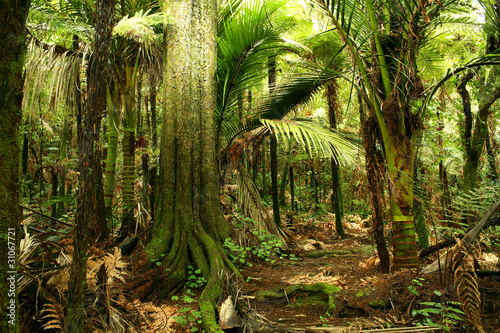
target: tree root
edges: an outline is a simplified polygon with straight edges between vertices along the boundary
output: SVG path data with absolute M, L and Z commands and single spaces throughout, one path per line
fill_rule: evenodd
M 358 250 L 352 249 L 354 250 L 321 250 L 317 251 L 309 252 L 304 255 L 305 257 L 314 258 L 318 258 L 329 255 L 343 257 L 352 256 L 359 252 L 359 250 Z
M 266 290 L 257 292 L 255 298 L 258 302 L 287 303 L 291 306 L 301 306 L 322 305 L 326 306 L 326 315 L 338 315 L 347 307 L 361 310 L 365 313 L 368 308 L 376 308 L 383 307 L 388 303 L 384 300 L 381 300 L 379 294 L 375 288 L 366 288 L 356 291 L 339 289 L 337 286 L 325 283 L 316 283 L 312 284 L 297 284 L 284 287 L 278 287 L 272 290 Z M 317 297 L 313 297 L 314 294 L 326 295 L 327 299 L 322 299 Z M 308 297 L 302 298 L 300 294 L 313 294 Z

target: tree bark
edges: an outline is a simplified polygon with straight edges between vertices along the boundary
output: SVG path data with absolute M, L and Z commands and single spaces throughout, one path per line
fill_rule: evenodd
M 358 93 L 358 99 L 360 116 L 360 120 L 362 128 L 363 144 L 365 152 L 365 161 L 367 176 L 369 195 L 370 193 L 370 202 L 372 209 L 373 231 L 375 242 L 377 246 L 377 250 L 380 261 L 380 268 L 383 273 L 389 273 L 390 269 L 390 259 L 384 235 L 383 206 L 381 195 L 381 171 L 379 166 L 376 148 L 376 144 L 378 136 L 375 129 L 372 125 L 374 120 L 367 117 L 363 105 L 363 100 L 359 91 Z
M 85 327 L 84 322 L 85 314 L 84 307 L 86 284 L 87 262 L 87 253 L 89 237 L 89 230 L 99 219 L 104 218 L 104 226 L 100 221 L 100 226 L 106 227 L 105 214 L 100 211 L 101 207 L 98 201 L 102 196 L 98 193 L 103 191 L 102 183 L 101 156 L 98 145 L 102 114 L 105 106 L 107 79 L 109 70 L 108 63 L 114 13 L 114 1 L 97 0 L 96 4 L 94 53 L 88 71 L 88 89 L 87 110 L 84 123 L 85 130 L 82 134 L 80 149 L 80 164 L 79 189 L 77 201 L 77 209 L 74 233 L 74 254 L 70 272 L 70 280 L 68 286 L 68 310 L 64 321 L 65 331 L 69 333 L 82 332 Z M 104 194 L 101 199 L 104 201 Z M 103 232 L 107 230 L 99 229 Z
M 332 193 L 331 197 L 332 209 L 335 214 L 335 220 L 336 232 L 341 238 L 345 237 L 345 232 L 343 228 L 342 221 L 343 213 L 344 215 L 342 204 L 343 197 L 341 185 L 339 177 L 340 177 L 340 169 L 337 161 L 333 158 L 331 158 Z M 338 87 L 338 82 L 331 82 L 326 85 L 325 92 L 328 105 L 328 113 L 330 128 L 337 130 L 338 97 L 337 91 Z
M 157 205 L 151 242 L 147 246 L 145 250 L 151 264 L 161 262 L 161 269 L 164 275 L 158 289 L 161 297 L 183 285 L 187 278 L 187 267 L 190 257 L 207 281 L 205 288 L 201 294 L 199 303 L 204 329 L 208 332 L 222 332 L 215 320 L 216 314 L 215 305 L 222 292 L 222 287 L 219 275 L 226 265 L 234 269 L 222 250 L 222 240 L 228 236 L 228 229 L 220 208 L 217 176 L 215 144 L 216 72 L 216 0 L 191 0 L 185 1 L 163 0 L 164 11 L 171 17 L 176 17 L 175 22 L 166 26 L 166 52 L 164 68 L 164 100 L 166 101 L 164 110 L 160 152 L 160 167 Z
M 2 19 L 0 25 L 0 116 L 2 120 L 0 127 L 0 169 L 5 177 L 0 177 L 0 193 L 2 193 L 0 201 L 0 244 L 1 248 L 0 253 L 1 266 L 0 273 L 0 317 L 0 331 L 8 333 L 19 332 L 19 318 L 16 282 L 16 265 L 18 256 L 17 243 L 21 213 L 19 206 L 20 192 L 20 146 L 19 138 L 22 115 L 21 107 L 23 86 L 23 75 L 26 47 L 26 20 L 30 5 L 30 1 L 18 1 L 10 0 L 1 2 L 0 9 L 0 15 Z
M 118 148 L 118 139 L 119 117 L 119 112 L 114 104 L 108 103 L 108 114 L 107 118 L 108 124 L 108 129 L 107 133 L 108 137 L 108 145 L 106 163 L 104 192 L 106 215 L 109 220 L 113 217 L 113 203 L 115 186 L 116 168 L 116 164 Z
M 156 101 L 156 97 L 157 93 L 156 88 L 154 85 L 154 79 L 150 79 L 150 93 L 149 98 L 151 117 L 151 128 L 152 144 L 153 148 L 157 147 L 157 130 L 158 132 L 157 126 L 157 122 Z
M 278 183 L 278 170 L 277 147 L 277 139 L 275 133 L 270 133 L 270 149 L 271 169 L 272 191 L 273 215 L 274 222 L 280 229 L 281 225 L 280 206 L 279 202 Z

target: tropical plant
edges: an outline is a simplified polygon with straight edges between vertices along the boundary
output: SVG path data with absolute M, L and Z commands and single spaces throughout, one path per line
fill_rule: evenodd
M 420 105 L 423 101 L 424 91 L 422 81 L 418 74 L 417 59 L 420 50 L 429 39 L 432 29 L 441 22 L 443 12 L 452 5 L 455 1 L 408 1 L 402 2 L 361 0 L 332 2 L 320 0 L 315 0 L 313 4 L 327 16 L 346 44 L 355 67 L 361 86 L 360 92 L 367 109 L 378 125 L 383 144 L 388 176 L 390 199 L 390 209 L 393 223 L 394 237 L 394 256 L 393 263 L 396 268 L 418 266 L 415 238 L 415 226 L 413 218 L 413 204 L 414 198 L 413 181 L 415 150 L 422 126 Z

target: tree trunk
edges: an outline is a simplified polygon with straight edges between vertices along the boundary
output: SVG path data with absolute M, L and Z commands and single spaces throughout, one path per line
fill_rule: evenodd
M 272 191 L 273 214 L 273 218 L 275 223 L 279 228 L 281 227 L 280 206 L 279 202 L 278 183 L 278 171 L 277 148 L 277 141 L 275 133 L 270 133 L 270 149 L 271 169 Z
M 137 86 L 137 92 L 136 96 L 137 101 L 136 106 L 136 127 L 135 131 L 136 135 L 138 138 L 143 136 L 143 127 L 142 106 L 142 77 L 138 79 Z
M 294 212 L 297 208 L 295 202 L 295 194 L 294 175 L 294 170 L 293 166 L 290 166 L 289 170 L 290 184 L 291 203 L 292 212 L 293 210 Z
M 87 262 L 87 254 L 89 235 L 89 230 L 100 218 L 99 213 L 104 219 L 104 226 L 106 226 L 105 216 L 100 211 L 99 196 L 98 191 L 102 191 L 102 171 L 100 166 L 101 156 L 98 145 L 102 114 L 105 107 L 108 70 L 108 63 L 114 13 L 114 1 L 97 0 L 96 5 L 96 23 L 94 53 L 88 71 L 88 89 L 87 110 L 84 123 L 85 127 L 80 146 L 80 164 L 79 189 L 77 201 L 77 209 L 74 234 L 74 254 L 70 272 L 70 280 L 68 286 L 68 310 L 64 321 L 65 331 L 69 333 L 82 332 L 85 327 L 84 323 L 85 313 L 84 307 L 86 284 Z M 102 229 L 103 236 L 107 236 Z
M 163 0 L 163 6 L 167 14 L 176 18 L 173 23 L 169 23 L 166 33 L 166 54 L 164 67 L 165 103 L 160 152 L 160 168 L 157 207 L 151 242 L 147 246 L 145 250 L 151 263 L 162 261 L 161 269 L 165 275 L 158 290 L 161 296 L 166 296 L 171 291 L 181 286 L 187 280 L 187 265 L 191 258 L 208 282 L 200 296 L 199 304 L 204 328 L 206 332 L 222 332 L 215 320 L 216 314 L 215 305 L 222 292 L 222 286 L 219 277 L 225 265 L 234 269 L 222 250 L 222 240 L 228 236 L 228 228 L 224 220 L 220 206 L 215 153 L 216 67 L 216 0 L 191 0 L 185 1 Z
M 122 225 L 117 240 L 120 242 L 126 238 L 128 233 L 135 229 L 134 209 L 136 205 L 134 190 L 135 188 L 135 131 L 137 122 L 135 109 L 136 103 L 136 89 L 137 67 L 132 67 L 129 63 L 125 62 L 124 68 L 126 80 L 119 80 L 120 88 L 120 93 L 123 135 L 122 144 L 123 161 L 122 184 L 122 197 L 123 199 L 121 221 Z
M 390 201 L 390 208 L 393 225 L 393 263 L 395 269 L 404 268 L 413 268 L 418 266 L 418 260 L 417 247 L 415 237 L 415 226 L 413 206 L 414 202 L 414 186 L 413 182 L 414 162 L 414 143 L 411 141 L 406 143 L 402 143 L 393 146 L 388 142 L 384 142 L 388 173 Z
M 490 136 L 488 128 L 487 127 L 486 137 L 485 139 L 486 143 L 487 153 L 490 171 L 491 179 L 494 180 L 498 180 L 498 174 L 496 166 L 495 154 L 491 145 L 491 136 Z
M 0 272 L 0 314 L 2 319 L 0 323 L 0 332 L 19 332 L 19 313 L 16 284 L 17 242 L 21 213 L 19 206 L 20 192 L 20 153 L 19 138 L 22 115 L 21 109 L 23 86 L 23 73 L 26 47 L 25 49 L 26 19 L 31 1 L 2 1 L 0 8 L 0 16 L 2 20 L 0 27 L 0 116 L 2 120 L 0 127 L 0 169 L 4 176 L 0 178 L 0 193 L 2 193 L 0 201 L 0 232 L 2 236 L 0 240 L 0 257 L 2 268 Z
M 363 144 L 365 152 L 365 162 L 367 175 L 368 189 L 370 196 L 370 202 L 372 209 L 373 231 L 375 242 L 377 246 L 377 250 L 380 261 L 380 268 L 383 273 L 389 273 L 390 269 L 390 259 L 384 235 L 383 205 L 383 201 L 381 197 L 381 173 L 379 159 L 377 156 L 376 144 L 378 136 L 374 125 L 374 119 L 367 118 L 363 105 L 363 101 L 358 91 L 358 97 L 361 127 L 362 128 Z
M 417 198 L 414 203 L 414 211 L 416 226 L 416 232 L 418 236 L 419 248 L 422 249 L 429 247 L 429 232 L 428 232 L 422 204 L 420 200 Z M 420 176 L 420 167 L 421 163 L 418 158 L 415 161 L 414 183 L 416 188 L 421 190 L 420 183 L 421 183 Z
M 123 154 L 122 193 L 123 202 L 121 220 L 122 224 L 118 239 L 120 241 L 126 238 L 128 233 L 134 230 L 134 209 L 136 204 L 134 192 L 135 178 L 135 142 L 134 129 L 124 128 L 123 133 L 122 150 Z
M 118 106 L 118 99 L 108 96 L 108 116 L 107 114 L 108 129 L 107 133 L 108 137 L 107 158 L 106 157 L 105 179 L 104 192 L 106 215 L 109 221 L 111 220 L 113 215 L 113 204 L 115 185 L 116 169 L 116 165 L 118 146 L 119 111 Z
M 477 177 L 479 162 L 485 142 L 488 138 L 488 120 L 490 113 L 490 107 L 496 100 L 500 98 L 500 87 L 491 92 L 484 99 L 480 99 L 479 104 L 479 108 L 474 122 L 472 135 L 469 131 L 469 137 L 465 139 L 470 143 L 466 150 L 466 160 L 464 168 L 464 190 L 469 191 L 475 189 L 477 181 Z
M 342 202 L 343 198 L 342 189 L 339 177 L 340 173 L 339 165 L 335 159 L 331 157 L 332 192 L 331 199 L 332 205 L 332 209 L 335 214 L 335 221 L 336 231 L 339 236 L 343 238 L 345 234 L 342 223 L 343 211 Z M 338 99 L 338 93 L 337 95 L 338 86 L 338 82 L 331 82 L 326 85 L 325 92 L 328 105 L 328 112 L 330 128 L 336 131 L 337 127 Z
M 149 98 L 151 117 L 151 128 L 152 144 L 153 148 L 157 147 L 158 142 L 157 141 L 157 121 L 156 102 L 156 98 L 157 92 L 156 88 L 153 83 L 155 83 L 153 78 L 151 78 L 150 85 L 150 93 Z

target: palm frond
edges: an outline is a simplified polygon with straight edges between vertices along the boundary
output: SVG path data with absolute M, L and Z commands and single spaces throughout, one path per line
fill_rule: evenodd
M 60 105 L 73 106 L 75 102 L 75 96 L 77 84 L 77 79 L 82 63 L 85 63 L 86 58 L 86 50 L 80 54 L 66 51 L 61 54 L 57 53 L 52 49 L 47 50 L 37 46 L 34 40 L 28 45 L 25 78 L 23 105 L 23 109 L 31 118 L 39 109 L 37 106 L 42 98 L 42 94 L 46 93 L 53 102 L 54 110 L 59 111 L 55 106 Z
M 113 29 L 113 34 L 116 35 L 128 38 L 132 38 L 135 42 L 148 46 L 154 42 L 157 37 L 152 26 L 158 24 L 163 23 L 166 18 L 164 14 L 160 12 L 154 13 L 147 11 L 140 10 L 130 17 L 126 15 L 117 23 Z
M 83 0 L 72 0 L 52 2 L 37 0 L 32 2 L 30 12 L 31 21 L 42 23 L 37 26 L 31 26 L 32 29 L 43 29 L 50 32 L 64 27 L 65 31 L 77 36 L 82 40 L 88 43 L 92 41 L 94 37 L 93 18 L 94 7 L 89 1 Z
M 234 130 L 227 131 L 227 127 L 234 127 L 234 123 L 239 121 L 237 115 L 240 102 L 246 91 L 261 87 L 264 80 L 267 76 L 268 62 L 269 58 L 294 49 L 307 49 L 300 44 L 281 37 L 281 33 L 286 30 L 286 26 L 277 23 L 281 19 L 274 16 L 286 1 L 280 0 L 274 0 L 265 2 L 247 3 L 241 8 L 236 8 L 236 14 L 230 17 L 223 18 L 224 21 L 219 28 L 218 47 L 218 63 L 217 76 L 218 80 L 217 111 L 217 137 L 226 136 Z M 230 13 L 230 8 L 225 10 Z
M 359 147 L 349 136 L 322 125 L 318 122 L 310 119 L 299 119 L 291 120 L 279 120 L 261 119 L 262 123 L 268 130 L 272 131 L 278 135 L 278 140 L 282 140 L 288 146 L 292 138 L 297 142 L 301 143 L 300 147 L 304 148 L 309 155 L 316 157 L 333 157 L 339 165 L 352 164 L 359 156 L 360 152 Z
M 250 217 L 254 222 L 254 227 L 257 231 L 277 236 L 281 240 L 283 244 L 286 244 L 283 233 L 276 225 L 272 217 L 263 204 L 259 193 L 251 177 L 246 170 L 241 164 L 238 164 L 238 174 L 236 180 L 238 191 L 237 190 L 236 200 L 244 215 Z

